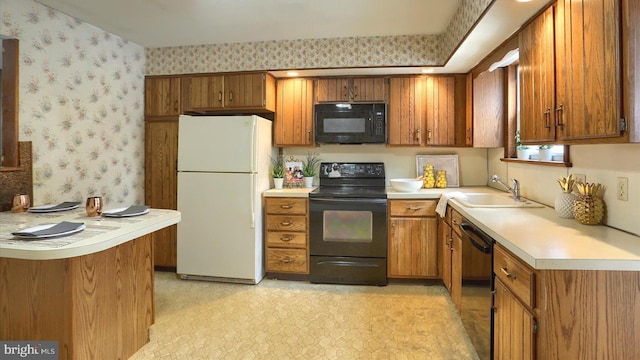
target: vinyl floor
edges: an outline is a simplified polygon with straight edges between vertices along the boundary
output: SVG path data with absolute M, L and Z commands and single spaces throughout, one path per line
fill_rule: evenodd
M 156 319 L 150 330 L 150 341 L 130 359 L 389 359 L 474 359 L 478 358 L 464 330 L 459 316 L 445 288 L 439 285 L 393 284 L 385 287 L 312 284 L 306 282 L 265 279 L 259 285 L 243 285 L 178 279 L 174 273 L 155 272 Z

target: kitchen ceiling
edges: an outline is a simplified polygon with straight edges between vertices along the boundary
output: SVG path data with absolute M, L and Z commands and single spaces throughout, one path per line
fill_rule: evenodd
M 277 40 L 408 35 L 430 35 L 443 33 L 462 0 L 253 0 L 44 0 L 35 0 L 41 3 L 147 48 Z M 445 67 L 435 68 L 435 72 L 466 72 L 506 39 L 550 0 L 539 0 L 523 3 L 512 0 L 496 0 L 487 13 L 463 42 Z M 361 69 L 365 73 L 392 73 L 415 72 L 415 69 L 387 69 Z M 307 71 L 302 75 L 319 75 L 311 71 Z

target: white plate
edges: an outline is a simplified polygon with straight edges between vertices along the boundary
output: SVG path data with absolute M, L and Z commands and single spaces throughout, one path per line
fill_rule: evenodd
M 148 208 L 143 211 L 137 213 L 125 214 L 122 215 L 118 214 L 114 214 L 125 210 L 129 208 L 127 207 L 121 207 L 123 208 L 110 209 L 112 210 L 104 211 L 103 210 L 102 215 L 106 217 L 129 217 L 143 215 L 149 213 L 150 209 Z
M 19 235 L 13 235 L 19 238 L 35 239 L 64 236 L 79 232 L 85 229 L 87 225 L 83 224 L 76 229 L 65 232 L 55 234 L 43 235 L 39 236 Z M 25 232 L 34 232 L 44 230 L 50 228 L 58 224 L 47 224 L 45 225 L 41 225 L 25 229 L 19 230 Z
M 67 207 L 55 209 L 50 209 L 57 206 L 60 204 L 47 204 L 49 205 L 44 205 L 33 207 L 28 208 L 28 212 L 41 213 L 42 213 L 64 211 L 78 208 L 80 204 L 77 204 Z

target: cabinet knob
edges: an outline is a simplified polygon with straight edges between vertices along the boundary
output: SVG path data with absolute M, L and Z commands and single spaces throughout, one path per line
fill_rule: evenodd
M 221 102 L 223 101 L 223 94 L 221 90 L 218 94 L 218 101 Z
M 233 101 L 233 92 L 230 91 L 229 94 L 229 101 Z

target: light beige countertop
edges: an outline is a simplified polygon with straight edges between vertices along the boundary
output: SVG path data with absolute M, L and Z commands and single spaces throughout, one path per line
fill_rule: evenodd
M 572 270 L 621 270 L 640 271 L 640 237 L 603 225 L 584 225 L 573 219 L 560 218 L 552 207 L 530 208 L 493 208 L 467 207 L 453 197 L 448 203 L 466 218 L 535 269 Z M 387 189 L 387 199 L 439 199 L 442 194 L 453 192 L 480 192 L 503 193 L 488 187 L 462 187 L 441 189 L 421 189 L 415 192 L 398 192 L 390 188 Z M 308 196 L 309 189 L 268 190 L 264 196 Z
M 175 210 L 155 209 L 150 209 L 149 213 L 139 216 L 119 218 L 95 217 L 88 217 L 83 206 L 76 209 L 66 211 L 47 213 L 34 213 L 26 212 L 22 213 L 0 212 L 0 257 L 35 260 L 63 259 L 91 254 L 111 248 L 155 231 L 178 223 L 181 219 L 181 213 Z M 25 240 L 14 237 L 11 233 L 28 228 L 41 225 L 58 223 L 62 221 L 81 222 L 85 224 L 86 228 L 79 232 L 67 236 L 32 240 Z
M 264 192 L 263 195 L 265 197 L 307 197 L 309 196 L 307 195 L 317 187 L 312 188 L 285 188 L 281 190 L 271 189 Z

